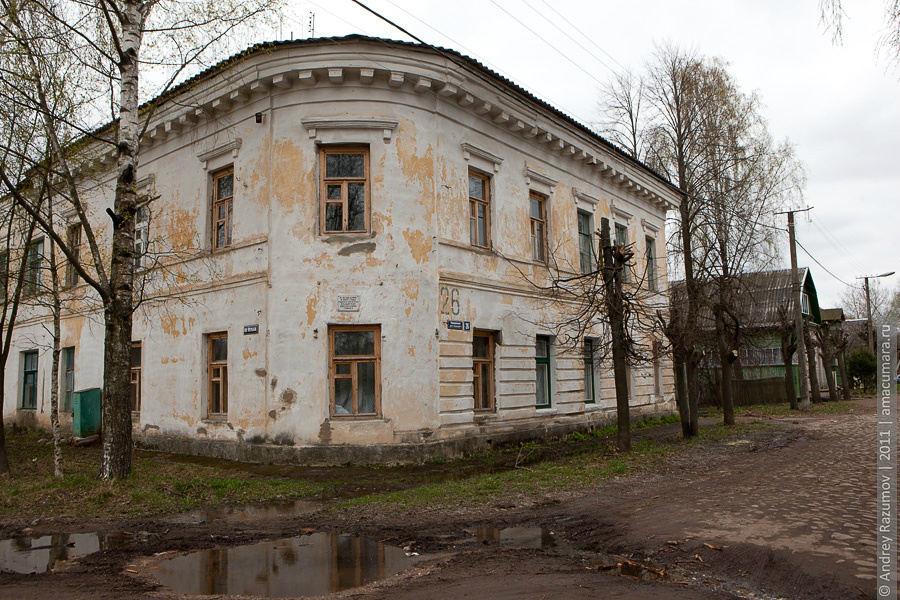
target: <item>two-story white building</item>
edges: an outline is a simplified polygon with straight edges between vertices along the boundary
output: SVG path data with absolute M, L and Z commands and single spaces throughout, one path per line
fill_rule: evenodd
M 141 191 L 155 198 L 139 216 L 137 239 L 150 302 L 135 315 L 132 375 L 136 440 L 146 447 L 253 460 L 295 461 L 304 463 L 412 460 L 487 447 L 494 443 L 589 428 L 615 419 L 615 400 L 609 366 L 557 345 L 551 325 L 560 321 L 559 309 L 526 280 L 544 281 L 556 266 L 574 271 L 595 269 L 599 219 L 609 217 L 620 240 L 634 245 L 640 279 L 664 306 L 666 297 L 664 220 L 678 192 L 659 176 L 581 124 L 473 60 L 450 50 L 358 36 L 272 43 L 257 46 L 187 81 L 163 97 L 139 152 Z M 40 313 L 25 311 L 7 369 L 7 421 L 49 423 L 50 343 Z M 73 309 L 63 317 L 61 382 L 64 401 L 72 390 L 101 386 L 103 322 Z M 663 360 L 632 367 L 632 404 L 635 415 L 673 411 L 671 366 Z M 97 223 L 113 198 L 112 176 L 93 182 Z

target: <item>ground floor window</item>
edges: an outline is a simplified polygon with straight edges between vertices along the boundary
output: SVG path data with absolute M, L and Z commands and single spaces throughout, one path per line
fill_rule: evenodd
M 345 416 L 372 416 L 380 414 L 380 372 L 381 338 L 379 325 L 354 325 L 352 326 L 330 326 L 329 331 L 329 342 L 331 394 L 331 414 L 336 417 Z
M 29 351 L 23 353 L 23 371 L 21 408 L 26 409 L 35 409 L 37 392 L 36 380 L 38 367 L 38 351 Z
M 583 345 L 584 388 L 584 403 L 591 404 L 595 403 L 595 390 L 594 367 L 594 340 L 585 337 Z
M 75 347 L 63 348 L 63 365 L 64 369 L 63 386 L 63 402 L 59 412 L 70 412 L 72 409 L 72 398 L 74 391 L 75 352 Z
M 208 380 L 209 386 L 208 395 L 208 416 L 223 416 L 228 414 L 228 369 L 227 365 L 228 345 L 227 333 L 217 333 L 208 335 Z
M 535 358 L 536 366 L 536 398 L 535 402 L 536 408 L 547 408 L 551 406 L 550 374 L 550 338 L 547 336 L 536 336 L 536 354 Z
M 474 395 L 474 410 L 479 411 L 494 410 L 494 333 L 484 331 L 474 331 L 473 336 L 473 373 Z
M 142 347 L 141 342 L 133 342 L 131 350 L 131 369 L 130 373 L 131 395 L 131 410 L 136 413 L 141 411 L 141 392 L 142 358 Z

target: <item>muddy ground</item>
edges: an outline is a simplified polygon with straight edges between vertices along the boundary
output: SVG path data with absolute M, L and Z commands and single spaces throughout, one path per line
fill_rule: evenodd
M 43 520 L 31 525 L 34 535 L 74 531 L 131 532 L 125 547 L 103 551 L 69 562 L 61 572 L 26 575 L 0 571 L 0 599 L 46 598 L 79 600 L 141 598 L 188 598 L 159 586 L 151 571 L 161 558 L 203 548 L 222 548 L 325 531 L 359 534 L 419 553 L 421 561 L 403 573 L 373 584 L 332 594 L 334 598 L 380 599 L 521 598 L 721 599 L 730 598 L 852 599 L 875 598 L 875 538 L 874 401 L 858 399 L 847 413 L 754 418 L 776 425 L 735 440 L 698 446 L 664 460 L 657 468 L 602 483 L 593 489 L 554 494 L 538 502 L 514 501 L 439 511 L 397 512 L 381 505 L 305 514 L 244 519 L 180 520 L 160 518 L 129 522 L 101 517 L 89 521 Z M 541 527 L 559 543 L 537 548 L 510 547 L 478 536 L 479 528 L 517 527 Z M 0 522 L 1 537 L 10 537 L 22 522 Z M 658 428 L 650 435 L 661 436 L 678 430 Z

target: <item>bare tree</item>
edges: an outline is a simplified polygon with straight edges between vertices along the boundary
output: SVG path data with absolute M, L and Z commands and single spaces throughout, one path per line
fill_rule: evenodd
M 896 65 L 900 64 L 900 0 L 884 0 L 884 26 L 883 33 L 878 42 L 878 48 L 887 55 L 888 62 Z M 847 15 L 843 8 L 841 0 L 819 0 L 820 21 L 827 31 L 831 31 L 833 43 L 838 45 L 842 43 L 843 37 L 843 23 Z
M 4 45 L 0 77 L 6 77 L 9 90 L 19 89 L 21 94 L 3 98 L 24 113 L 37 116 L 50 151 L 48 160 L 31 164 L 28 173 L 16 174 L 0 168 L 0 178 L 8 194 L 34 219 L 96 295 L 103 308 L 105 325 L 103 387 L 103 451 L 99 477 L 107 479 L 127 476 L 131 469 L 130 348 L 135 296 L 134 239 L 139 197 L 137 188 L 140 138 L 155 113 L 153 102 L 141 109 L 142 70 L 153 69 L 160 94 L 171 87 L 186 71 L 208 64 L 230 43 L 244 43 L 240 32 L 278 4 L 278 0 L 223 1 L 212 3 L 189 0 L 104 0 L 94 3 L 53 1 L 44 3 L 16 0 L 1 0 L 0 36 Z M 77 254 L 54 224 L 27 202 L 18 176 L 36 177 L 43 172 L 54 183 L 53 198 L 69 205 L 83 231 L 87 253 Z M 93 158 L 114 151 L 114 190 L 106 189 L 94 167 Z M 89 198 L 84 183 L 93 177 L 100 190 Z M 97 128 L 104 104 L 111 120 L 109 125 Z M 111 232 L 106 233 L 105 218 L 111 219 Z

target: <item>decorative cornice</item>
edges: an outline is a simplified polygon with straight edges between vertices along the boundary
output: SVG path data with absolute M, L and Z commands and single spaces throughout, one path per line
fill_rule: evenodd
M 641 219 L 641 225 L 645 231 L 649 231 L 653 233 L 659 233 L 660 227 L 650 222 L 645 219 Z
M 204 170 L 208 169 L 208 165 L 209 161 L 220 156 L 225 154 L 230 151 L 232 154 L 232 158 L 237 159 L 242 143 L 242 138 L 235 138 L 229 142 L 197 155 L 197 157 L 203 164 Z
M 504 159 L 478 147 L 466 142 L 461 144 L 462 151 L 463 149 L 464 160 L 469 161 L 473 155 L 489 162 L 493 164 L 493 169 L 495 173 L 499 172 L 499 168 Z
M 558 180 L 549 177 L 531 168 L 526 166 L 525 171 L 525 177 L 526 185 L 530 186 L 532 181 L 533 180 L 541 184 L 548 186 L 552 190 L 556 187 Z
M 573 195 L 576 201 L 582 201 L 593 206 L 599 204 L 600 200 L 599 199 L 576 188 L 573 188 Z
M 374 118 L 356 117 L 358 118 L 334 117 L 301 119 L 301 122 L 306 129 L 311 139 L 317 138 L 318 130 L 325 129 L 378 129 L 382 130 L 382 135 L 385 142 L 390 142 L 393 131 L 398 127 L 398 121 Z

